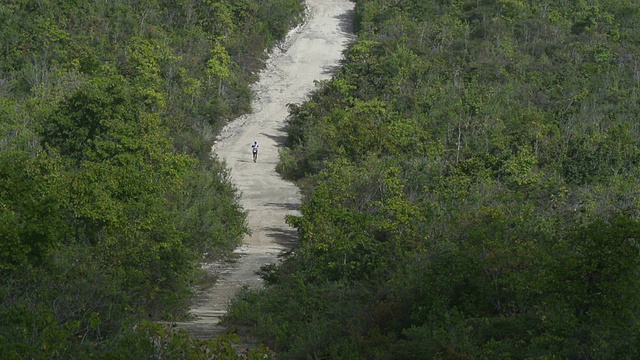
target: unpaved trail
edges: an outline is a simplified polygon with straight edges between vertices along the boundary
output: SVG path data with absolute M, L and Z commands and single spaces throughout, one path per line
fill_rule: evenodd
M 286 135 L 283 128 L 287 114 L 287 104 L 303 102 L 316 85 L 313 81 L 329 79 L 339 64 L 343 51 L 352 39 L 351 21 L 354 4 L 346 0 L 307 0 L 307 17 L 305 23 L 292 31 L 283 45 L 272 53 L 265 69 L 261 72 L 259 80 L 253 87 L 254 94 L 253 113 L 236 120 L 225 127 L 214 146 L 213 152 L 229 166 L 232 180 L 241 193 L 241 204 L 248 213 L 248 225 L 252 235 L 245 236 L 242 246 L 235 251 L 239 256 L 238 262 L 230 264 L 213 265 L 210 271 L 218 271 L 220 278 L 216 284 L 198 296 L 196 303 L 191 310 L 196 320 L 178 325 L 189 330 L 192 336 L 202 339 L 212 338 L 223 329 L 218 324 L 220 319 L 225 313 L 230 300 L 242 286 L 259 287 L 263 283 L 256 273 L 263 264 L 277 263 L 279 254 L 289 249 L 296 240 L 296 231 L 285 224 L 285 215 L 298 213 L 300 194 L 296 186 L 282 179 L 274 169 L 279 160 L 278 152 Z M 252 162 L 251 145 L 255 139 L 259 142 L 260 149 L 257 163 Z

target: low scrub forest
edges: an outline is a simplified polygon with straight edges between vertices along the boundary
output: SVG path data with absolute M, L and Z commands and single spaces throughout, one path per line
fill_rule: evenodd
M 640 4 L 629 0 L 355 0 L 354 27 L 357 37 L 345 53 L 341 68 L 302 104 L 290 104 L 287 143 L 277 170 L 303 189 L 302 215 L 287 218 L 299 235 L 299 245 L 284 257 L 282 265 L 261 268 L 267 286 L 259 291 L 244 290 L 231 307 L 224 324 L 267 345 L 237 353 L 233 332 L 209 341 L 191 340 L 186 332 L 173 333 L 157 322 L 184 318 L 201 261 L 226 258 L 247 231 L 246 218 L 224 164 L 209 153 L 216 135 L 227 121 L 250 111 L 250 89 L 269 49 L 302 19 L 303 0 L 157 0 L 139 1 L 9 0 L 0 4 L 0 280 L 0 354 L 7 359 L 198 359 L 202 358 L 371 359 L 640 359 L 640 126 Z
M 200 262 L 226 258 L 247 232 L 246 217 L 224 164 L 210 155 L 215 135 L 227 121 L 250 111 L 250 86 L 264 62 L 266 51 L 302 20 L 304 5 L 300 0 L 155 0 L 141 1 L 9 0 L 0 2 L 0 319 L 0 352 L 2 359 L 191 359 L 202 358 L 235 359 L 239 356 L 231 344 L 238 339 L 232 335 L 202 342 L 190 339 L 184 332 L 174 333 L 156 322 L 183 319 L 189 306 L 192 285 L 201 279 Z M 244 358 L 261 358 L 270 351 L 258 348 L 243 353 Z
M 281 359 L 640 359 L 640 173 L 640 3 L 626 0 L 560 1 L 497 0 L 356 0 L 354 24 L 358 37 L 345 54 L 341 69 L 303 104 L 290 104 L 287 147 L 281 151 L 280 174 L 300 184 L 304 194 L 301 216 L 287 219 L 298 230 L 300 242 L 279 267 L 263 267 L 266 289 L 256 292 L 245 291 L 233 304 L 226 323 L 246 329 L 275 349 Z

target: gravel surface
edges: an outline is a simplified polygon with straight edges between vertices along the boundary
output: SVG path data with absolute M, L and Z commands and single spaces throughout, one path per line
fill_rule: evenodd
M 287 103 L 302 103 L 316 86 L 315 81 L 329 79 L 338 66 L 344 49 L 353 38 L 351 24 L 354 3 L 344 0 L 307 0 L 306 20 L 302 25 L 290 32 L 286 40 L 271 53 L 265 70 L 260 73 L 259 81 L 252 88 L 254 93 L 253 112 L 230 123 L 223 129 L 213 148 L 214 155 L 225 161 L 231 172 L 232 180 L 241 193 L 241 204 L 248 213 L 248 225 L 252 233 L 244 238 L 243 245 L 236 250 L 239 257 L 236 263 L 224 264 L 209 264 L 210 271 L 219 275 L 219 280 L 210 288 L 197 296 L 196 303 L 191 309 L 194 321 L 179 323 L 179 327 L 187 328 L 194 337 L 202 339 L 212 338 L 224 330 L 218 323 L 225 313 L 230 300 L 243 286 L 262 287 L 262 281 L 255 273 L 263 264 L 278 263 L 278 255 L 289 249 L 297 239 L 296 231 L 285 224 L 285 215 L 299 214 L 300 194 L 296 186 L 282 179 L 274 169 L 279 160 L 278 149 L 282 147 L 286 134 L 283 128 L 287 114 Z M 260 152 L 256 163 L 252 161 L 251 144 L 258 140 Z

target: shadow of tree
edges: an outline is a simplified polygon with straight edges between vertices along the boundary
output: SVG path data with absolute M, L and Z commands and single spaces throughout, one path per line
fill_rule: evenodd
M 268 138 L 272 140 L 276 143 L 278 147 L 283 147 L 286 143 L 287 137 L 286 133 L 286 129 L 283 127 L 277 130 L 282 132 L 282 135 L 277 135 L 269 134 L 262 132 L 259 134 L 261 135 Z
M 280 203 L 270 202 L 272 203 L 267 203 L 264 205 L 271 206 L 272 206 L 294 211 L 294 210 L 298 210 L 300 209 L 300 205 L 299 203 L 289 202 Z
M 272 227 L 266 229 L 267 231 L 266 235 L 274 239 L 277 244 L 282 246 L 288 249 L 292 249 L 294 247 L 298 244 L 298 237 L 297 230 L 293 229 L 285 229 Z

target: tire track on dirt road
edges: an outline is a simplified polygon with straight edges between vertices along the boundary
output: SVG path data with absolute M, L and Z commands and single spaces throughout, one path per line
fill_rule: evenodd
M 226 163 L 230 170 L 231 179 L 241 193 L 240 203 L 248 213 L 248 226 L 252 234 L 245 236 L 242 246 L 235 251 L 239 256 L 238 262 L 228 264 L 215 264 L 210 266 L 210 271 L 219 273 L 219 279 L 215 285 L 197 296 L 196 303 L 190 310 L 196 319 L 178 326 L 189 330 L 193 337 L 204 339 L 211 338 L 223 330 L 218 323 L 226 311 L 229 302 L 243 286 L 262 287 L 262 281 L 256 273 L 263 264 L 278 263 L 278 255 L 289 249 L 297 237 L 296 232 L 285 223 L 286 215 L 297 214 L 300 202 L 299 190 L 295 185 L 284 180 L 274 171 L 279 159 L 278 150 L 283 144 L 286 134 L 283 129 L 287 114 L 287 104 L 303 102 L 316 85 L 314 81 L 329 79 L 339 64 L 343 51 L 352 39 L 351 20 L 353 16 L 353 3 L 347 0 L 307 0 L 307 18 L 301 26 L 291 31 L 283 45 L 272 53 L 258 81 L 252 88 L 254 93 L 253 112 L 230 123 L 223 129 L 212 152 Z M 256 139 L 260 146 L 258 161 L 254 163 L 251 157 L 251 145 Z

